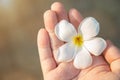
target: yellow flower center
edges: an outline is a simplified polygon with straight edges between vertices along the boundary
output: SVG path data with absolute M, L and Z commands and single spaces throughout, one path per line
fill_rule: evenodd
M 73 41 L 72 39 L 74 45 L 78 47 L 81 47 L 83 43 L 83 37 L 81 35 L 77 35 L 73 37 Z

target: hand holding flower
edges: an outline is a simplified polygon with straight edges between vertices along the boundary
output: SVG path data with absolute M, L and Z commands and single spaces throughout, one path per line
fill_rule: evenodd
M 100 47 L 101 45 L 105 44 L 103 39 L 95 37 L 98 33 L 99 31 L 99 27 L 89 26 L 89 27 L 94 27 L 92 29 L 94 33 L 88 36 L 89 33 L 86 32 L 89 32 L 91 30 L 90 28 L 86 30 L 85 27 L 88 27 L 88 26 L 84 26 L 82 30 L 82 28 L 84 21 L 82 23 L 82 17 L 76 9 L 72 9 L 67 13 L 62 4 L 58 2 L 56 2 L 52 4 L 51 9 L 46 11 L 44 14 L 45 29 L 40 29 L 39 33 L 38 34 L 38 46 L 40 58 L 40 61 L 43 73 L 44 79 L 45 80 L 120 80 L 120 52 L 118 48 L 113 45 L 110 41 L 107 41 L 107 47 L 105 51 L 104 50 L 103 55 L 100 55 L 102 51 L 103 51 L 106 46 Z M 54 32 L 55 27 L 58 22 L 59 24 L 61 20 L 66 20 L 62 22 L 64 22 L 74 26 L 72 28 L 73 33 L 78 34 L 77 30 L 74 29 L 74 27 L 82 32 L 78 35 L 71 34 L 68 32 L 67 31 L 68 35 L 66 36 L 72 35 L 73 37 L 71 40 L 69 36 L 63 43 L 62 39 L 67 37 L 60 37 L 58 40 Z M 71 56 L 70 55 L 72 55 L 71 52 L 66 54 L 64 54 L 65 56 L 64 57 L 66 57 L 67 56 L 67 58 L 62 58 L 57 54 L 58 50 L 61 51 L 60 48 L 64 50 L 61 50 L 67 52 L 63 49 L 67 48 L 71 51 L 76 51 L 75 46 L 82 49 L 80 51 L 79 48 L 77 52 L 76 56 Z M 74 58 L 74 66 L 76 62 L 78 68 L 84 68 L 87 63 L 87 67 L 88 65 L 88 60 L 90 60 L 90 65 L 88 68 L 82 69 L 77 69 L 73 66 L 73 62 L 65 62 L 57 63 L 54 58 L 53 55 L 53 54 L 58 56 L 59 57 L 55 59 L 69 61 Z M 82 57 L 83 57 L 84 64 L 80 64 L 81 62 Z M 84 45 L 83 46 L 84 42 L 80 43 L 78 42 L 81 41 L 85 41 L 86 44 Z M 75 47 L 68 45 L 69 47 L 70 48 L 67 47 L 66 46 L 67 44 L 71 44 Z M 91 46 L 99 47 L 97 49 L 93 48 Z M 81 22 L 81 27 L 78 28 L 78 27 Z M 91 60 L 91 55 L 91 54 L 95 55 L 94 57 L 93 55 Z M 62 46 L 66 45 L 65 46 L 65 48 L 61 48 Z M 65 28 L 69 27 L 70 26 L 65 26 Z M 87 39 L 89 40 L 86 43 L 86 39 Z M 86 47 L 84 48 L 78 46 L 80 46 Z M 61 52 L 58 53 L 63 55 Z M 67 54 L 70 54 L 69 57 L 67 55 Z M 66 29 L 70 31 L 71 29 Z M 99 48 L 103 48 L 101 49 L 99 51 Z M 89 39 L 87 38 L 92 38 L 93 39 Z M 91 62 L 92 60 L 92 65 L 91 66 Z M 97 26 L 99 25 L 97 23 L 97 25 L 95 24 Z M 71 46 L 72 47 L 74 48 L 71 49 Z M 91 52 L 93 51 L 95 51 L 95 52 Z M 101 56 L 96 56 L 98 55 L 99 55 Z M 62 31 L 64 30 L 63 28 Z M 65 41 L 66 43 L 64 44 Z M 83 33 L 82 31 L 83 29 Z M 78 55 L 78 59 L 77 57 Z

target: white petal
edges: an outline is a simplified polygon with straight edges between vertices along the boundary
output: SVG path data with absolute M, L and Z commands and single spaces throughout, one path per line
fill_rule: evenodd
M 74 66 L 78 69 L 84 69 L 88 67 L 92 64 L 92 58 L 89 52 L 83 47 L 80 51 L 79 50 L 74 60 Z
M 83 35 L 84 40 L 87 40 L 91 38 L 96 36 L 99 32 L 99 24 L 96 20 L 96 19 L 92 17 L 89 17 L 85 18 L 82 22 L 79 27 L 79 30 L 77 31 L 80 31 L 80 29 Z
M 98 56 L 103 52 L 107 45 L 105 40 L 101 38 L 94 38 L 90 40 L 84 42 L 85 47 L 90 51 L 93 55 Z
M 59 22 L 55 27 L 55 33 L 58 38 L 63 41 L 68 42 L 70 41 L 73 36 L 77 34 L 77 33 L 73 25 L 67 21 L 65 20 L 63 20 Z
M 74 57 L 75 53 L 75 48 L 72 43 L 67 43 L 65 44 L 58 49 L 57 57 L 57 61 L 60 62 L 65 62 L 63 61 L 67 62 L 71 61 Z

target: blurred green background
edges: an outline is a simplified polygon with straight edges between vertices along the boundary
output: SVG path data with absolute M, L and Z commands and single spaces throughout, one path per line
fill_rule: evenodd
M 113 41 L 119 48 L 120 46 L 120 0 L 0 0 L 0 80 L 42 80 L 42 74 L 39 61 L 39 57 L 37 47 L 37 36 L 38 30 L 42 27 L 44 27 L 43 18 L 43 14 L 46 10 L 50 9 L 50 6 L 53 2 L 58 1 L 62 2 L 64 4 L 67 11 L 71 8 L 75 8 L 79 10 L 84 17 L 91 16 L 95 17 L 100 23 L 101 28 L 99 36 L 101 36 L 105 38 L 105 39 L 109 39 Z

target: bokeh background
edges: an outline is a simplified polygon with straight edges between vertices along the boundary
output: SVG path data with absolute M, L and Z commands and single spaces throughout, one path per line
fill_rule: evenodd
M 37 47 L 37 34 L 39 29 L 43 27 L 44 27 L 43 18 L 43 14 L 46 10 L 50 9 L 50 6 L 53 2 L 58 1 L 62 2 L 64 4 L 67 11 L 71 8 L 75 8 L 79 10 L 84 17 L 91 16 L 95 17 L 100 23 L 101 29 L 99 36 L 101 36 L 105 38 L 105 39 L 109 39 L 113 41 L 116 45 L 116 46 L 120 47 L 120 0 L 0 0 L 0 80 L 43 80 L 42 74 L 40 66 L 39 57 Z

